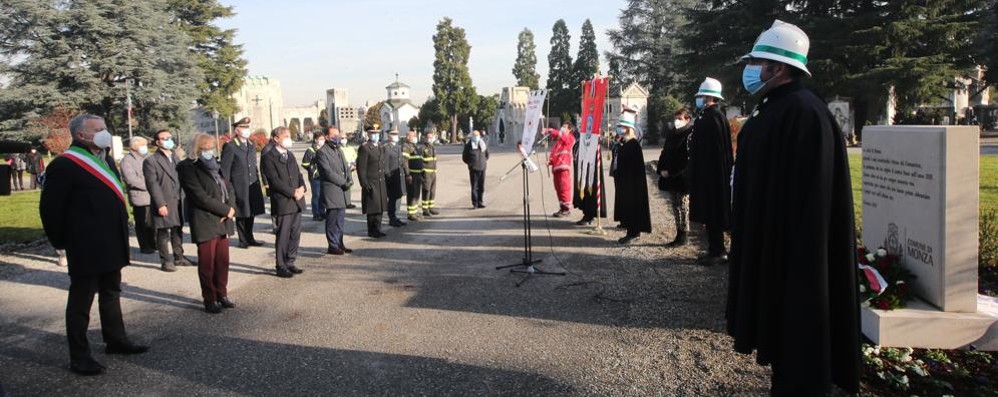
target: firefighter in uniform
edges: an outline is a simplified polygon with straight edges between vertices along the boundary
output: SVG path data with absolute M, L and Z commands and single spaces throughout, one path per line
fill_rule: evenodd
M 423 158 L 419 150 L 421 145 L 418 142 L 418 132 L 410 130 L 407 134 L 406 139 L 402 146 L 402 155 L 405 161 L 402 162 L 403 173 L 405 178 L 407 206 L 407 218 L 411 221 L 418 221 L 420 218 L 419 214 L 421 191 L 423 186 L 424 172 Z
M 422 202 L 423 215 L 428 217 L 434 215 L 438 215 L 439 211 L 435 207 L 436 173 L 437 169 L 436 165 L 437 161 L 435 151 L 433 144 L 436 139 L 436 135 L 434 131 L 428 131 L 425 135 L 425 141 L 417 147 L 417 153 L 422 157 L 423 167 Z
M 318 167 L 315 163 L 316 153 L 325 143 L 325 132 L 313 132 L 313 145 L 309 146 L 302 158 L 301 167 L 307 171 L 307 175 L 311 188 L 311 208 L 314 221 L 323 221 L 325 217 L 325 209 L 322 204 L 321 195 L 321 180 L 318 176 Z

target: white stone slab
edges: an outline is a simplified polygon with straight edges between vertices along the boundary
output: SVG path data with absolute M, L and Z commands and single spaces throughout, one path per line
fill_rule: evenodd
M 929 304 L 917 299 L 911 301 L 905 309 L 886 311 L 877 310 L 866 307 L 861 309 L 862 331 L 871 341 L 882 346 L 945 349 L 958 349 L 972 346 L 978 350 L 998 351 L 998 317 L 993 313 L 989 313 L 985 299 L 993 299 L 982 296 L 979 313 L 953 313 L 943 312 Z
M 913 283 L 913 292 L 935 306 L 947 312 L 975 313 L 977 309 L 978 261 L 979 135 L 977 127 L 957 126 L 876 126 L 864 128 L 863 153 L 863 243 L 872 250 L 882 246 L 900 255 L 905 266 L 919 278 Z

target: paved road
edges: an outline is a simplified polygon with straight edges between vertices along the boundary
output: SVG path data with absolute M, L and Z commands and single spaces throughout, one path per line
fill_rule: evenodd
M 557 206 L 550 180 L 542 173 L 531 175 L 535 251 L 546 269 L 569 272 L 566 277 L 536 277 L 517 289 L 520 276 L 493 269 L 522 259 L 521 182 L 518 172 L 503 182 L 499 176 L 516 165 L 517 155 L 497 150 L 489 165 L 485 210 L 471 210 L 465 170 L 455 147 L 440 148 L 439 199 L 444 212 L 439 218 L 388 231 L 389 237 L 376 241 L 363 237 L 364 218 L 354 210 L 348 215 L 346 244 L 357 251 L 346 257 L 326 257 L 321 224 L 306 220 L 300 262 L 306 273 L 288 281 L 273 277 L 273 240 L 266 217 L 258 217 L 257 229 L 266 246 L 247 250 L 234 249 L 230 296 L 239 307 L 216 316 L 201 311 L 195 268 L 184 268 L 170 274 L 159 272 L 155 256 L 135 253 L 135 264 L 124 271 L 124 306 L 127 328 L 134 339 L 152 345 L 151 353 L 134 357 L 109 357 L 96 350 L 95 357 L 109 367 L 109 373 L 99 378 L 78 378 L 65 370 L 67 356 L 62 318 L 68 280 L 44 246 L 0 257 L 0 382 L 15 395 L 458 395 L 758 395 L 768 391 L 768 370 L 755 365 L 752 356 L 734 354 L 723 331 L 723 306 L 726 269 L 694 266 L 695 248 L 668 250 L 661 245 L 672 237 L 664 204 L 652 184 L 654 227 L 659 231 L 635 247 L 621 247 L 614 242 L 622 233 L 613 229 L 607 237 L 592 236 L 565 220 L 546 220 L 542 214 L 555 212 Z M 101 347 L 96 311 L 90 335 L 96 349 Z M 655 159 L 657 150 L 648 150 L 645 159 Z

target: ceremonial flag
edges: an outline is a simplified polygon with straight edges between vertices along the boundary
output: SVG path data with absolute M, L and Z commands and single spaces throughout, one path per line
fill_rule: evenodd
M 580 187 L 581 194 L 584 198 L 586 190 L 591 193 L 597 170 L 596 163 L 599 152 L 599 144 L 609 78 L 604 77 L 586 81 L 583 84 L 582 118 L 579 128 L 580 133 L 577 166 L 576 181 Z
M 542 110 L 543 105 L 547 94 L 547 90 L 540 90 L 530 91 L 526 108 L 524 114 L 524 129 L 521 136 L 522 136 L 520 148 L 521 153 L 525 159 L 529 157 L 533 149 L 535 139 L 538 129 L 538 125 Z

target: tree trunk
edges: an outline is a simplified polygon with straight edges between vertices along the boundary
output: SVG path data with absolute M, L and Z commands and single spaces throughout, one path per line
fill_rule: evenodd
M 454 144 L 458 142 L 457 137 L 457 117 L 456 113 L 451 115 L 451 131 L 450 144 Z

